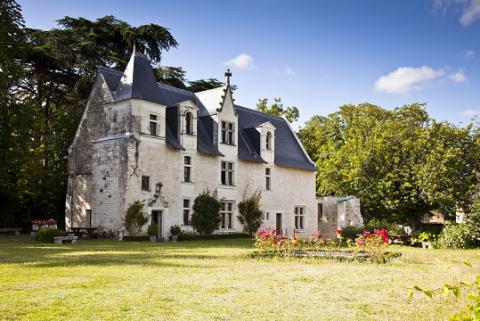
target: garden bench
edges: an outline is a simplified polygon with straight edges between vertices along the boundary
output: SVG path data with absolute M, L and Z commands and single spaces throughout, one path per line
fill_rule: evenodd
M 78 238 L 77 236 L 59 236 L 54 238 L 54 243 L 57 244 L 63 244 L 64 242 L 72 244 L 75 244 Z
M 9 228 L 0 228 L 0 233 L 10 233 L 14 232 L 16 234 L 14 235 L 19 235 L 22 229 L 20 228 L 15 227 L 11 227 Z

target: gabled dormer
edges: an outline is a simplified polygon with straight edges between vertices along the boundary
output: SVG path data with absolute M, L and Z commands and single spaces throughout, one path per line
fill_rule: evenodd
M 260 133 L 260 155 L 262 159 L 268 163 L 274 163 L 275 145 L 275 133 L 276 127 L 270 122 L 266 122 L 256 126 L 256 130 Z
M 198 109 L 194 102 L 187 100 L 179 103 L 177 107 L 178 127 L 178 136 L 181 144 L 185 149 L 190 150 L 197 150 L 197 117 L 198 119 L 197 111 Z

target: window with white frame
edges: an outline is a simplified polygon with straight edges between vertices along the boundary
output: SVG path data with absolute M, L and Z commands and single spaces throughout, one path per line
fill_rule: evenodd
M 304 216 L 305 208 L 302 206 L 296 206 L 294 211 L 295 217 L 295 229 L 304 229 Z
M 150 120 L 149 127 L 150 135 L 155 136 L 157 136 L 158 131 L 157 126 L 157 122 L 158 118 L 157 115 L 151 114 L 150 115 Z
M 193 135 L 193 116 L 191 112 L 187 112 L 185 116 L 185 133 L 188 135 Z
M 222 161 L 221 164 L 221 184 L 224 185 L 233 186 L 234 184 L 234 164 L 231 162 L 226 162 Z
M 269 168 L 265 168 L 265 189 L 267 190 L 271 190 L 271 169 Z
M 190 223 L 190 211 L 191 213 L 190 204 L 190 199 L 184 199 L 183 202 L 183 225 L 189 225 Z
M 223 229 L 230 229 L 234 226 L 232 225 L 233 213 L 233 202 L 231 201 L 223 201 L 221 202 L 220 213 L 220 219 L 221 217 L 220 228 Z
M 272 135 L 270 131 L 268 133 L 267 131 L 266 138 L 266 149 L 268 150 L 272 150 Z
M 221 124 L 221 142 L 224 144 L 234 145 L 234 123 L 230 122 L 222 121 Z
M 192 160 L 190 156 L 184 156 L 184 182 L 192 182 L 192 177 L 191 173 L 192 169 Z

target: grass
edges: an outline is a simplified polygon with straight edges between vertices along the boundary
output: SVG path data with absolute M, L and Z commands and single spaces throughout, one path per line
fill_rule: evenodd
M 433 300 L 418 292 L 409 302 L 407 295 L 408 289 L 416 285 L 427 288 L 437 287 L 446 282 L 453 283 L 463 280 L 472 281 L 480 272 L 479 250 L 429 250 L 401 247 L 396 248 L 404 256 L 387 264 L 380 264 L 292 258 L 254 259 L 245 257 L 253 245 L 248 239 L 229 240 L 189 241 L 175 243 L 122 242 L 97 240 L 81 241 L 75 245 L 40 244 L 16 237 L 1 237 L 0 242 L 0 320 L 443 320 L 461 309 L 466 300 L 464 296 L 459 300 L 437 296 Z M 473 267 L 452 263 L 452 260 L 471 260 Z M 446 265 L 452 266 L 445 272 Z

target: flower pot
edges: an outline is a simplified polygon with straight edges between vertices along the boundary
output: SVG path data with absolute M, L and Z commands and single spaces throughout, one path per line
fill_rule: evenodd
M 177 242 L 178 240 L 178 235 L 171 235 L 171 237 L 170 237 L 172 242 Z
M 156 242 L 157 240 L 157 239 L 156 235 L 151 235 L 149 236 L 150 242 Z
M 431 242 L 422 242 L 422 248 L 428 249 L 432 249 L 432 245 Z

